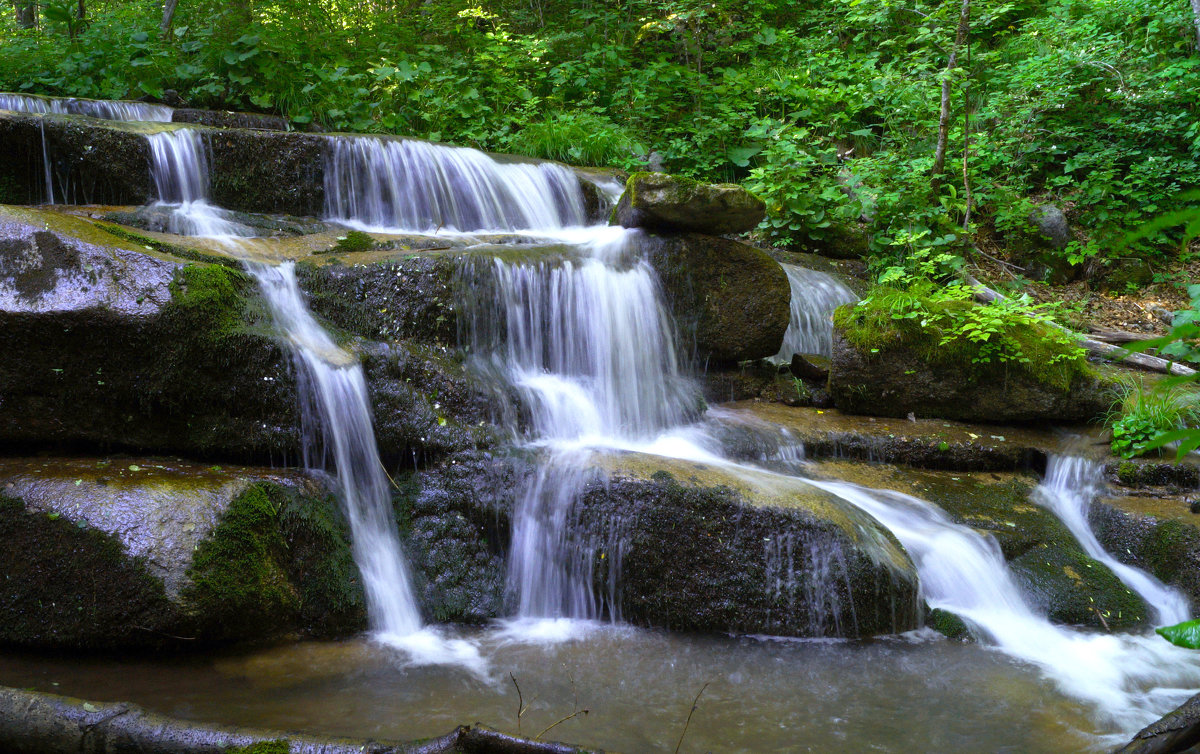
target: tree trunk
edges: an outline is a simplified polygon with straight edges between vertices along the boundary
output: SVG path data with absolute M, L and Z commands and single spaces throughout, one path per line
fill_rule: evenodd
M 1196 45 L 1196 50 L 1200 53 L 1200 0 L 1191 0 L 1191 6 L 1193 13 L 1193 19 L 1196 29 L 1197 40 Z
M 938 136 L 931 182 L 931 188 L 935 194 L 940 185 L 944 170 L 950 123 L 951 77 L 957 65 L 958 52 L 964 43 L 969 29 L 969 20 L 970 0 L 963 0 L 957 25 L 955 41 L 943 76 Z
M 179 0 L 164 0 L 163 7 L 162 18 L 160 26 L 160 36 L 165 39 L 170 31 L 174 14 Z
M 36 0 L 14 0 L 14 5 L 17 24 L 22 28 L 28 29 L 37 27 L 37 4 Z

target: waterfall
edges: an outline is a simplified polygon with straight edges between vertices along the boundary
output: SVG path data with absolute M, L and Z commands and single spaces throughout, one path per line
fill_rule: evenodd
M 331 456 L 336 473 L 338 493 L 351 528 L 353 557 L 362 575 L 368 603 L 368 615 L 372 630 L 384 636 L 404 637 L 421 629 L 421 620 L 396 529 L 388 483 L 378 455 L 367 388 L 362 368 L 357 359 L 337 346 L 306 308 L 291 262 L 275 266 L 247 262 L 246 267 L 260 285 L 278 329 L 290 340 L 298 369 L 302 405 L 315 421 L 308 421 L 305 442 L 306 466 L 319 468 L 322 454 Z
M 839 306 L 857 301 L 858 297 L 835 277 L 829 274 L 790 264 L 781 264 L 788 278 L 790 286 L 790 321 L 780 350 L 773 360 L 785 363 L 790 361 L 794 354 L 815 354 L 828 357 L 832 355 L 832 313 Z
M 554 163 L 500 162 L 479 150 L 439 145 L 421 141 L 339 136 L 330 138 L 325 163 L 325 215 L 330 219 L 363 227 L 413 232 L 550 230 L 582 225 L 587 221 L 579 179 L 567 167 Z
M 913 559 L 920 577 L 922 593 L 931 608 L 942 608 L 963 618 L 987 641 L 1014 658 L 1035 664 L 1067 694 L 1094 705 L 1103 720 L 1123 730 L 1136 730 L 1193 694 L 1200 683 L 1200 654 L 1173 646 L 1156 636 L 1104 635 L 1057 627 L 1028 607 L 1011 577 L 995 540 L 953 522 L 934 505 L 905 494 L 866 489 L 849 483 L 811 481 L 814 485 L 831 492 L 869 513 L 894 533 Z
M 108 120 L 170 122 L 173 117 L 173 110 L 169 107 L 138 102 L 39 97 L 9 93 L 0 93 L 0 109 L 16 112 L 71 114 L 83 115 Z
M 246 269 L 258 282 L 278 330 L 289 340 L 297 367 L 300 401 L 305 420 L 305 462 L 309 468 L 320 468 L 327 456 L 333 463 L 339 497 L 350 526 L 354 560 L 362 575 L 371 628 L 377 635 L 390 640 L 413 635 L 421 628 L 421 619 L 397 533 L 388 482 L 378 455 L 365 376 L 358 360 L 339 347 L 309 312 L 297 283 L 293 262 L 273 266 L 246 261 Z M 152 159 L 152 174 L 160 205 L 171 208 L 177 232 L 222 238 L 233 252 L 245 251 L 237 226 L 224 219 L 223 211 L 208 203 L 208 163 L 204 140 L 196 130 L 183 129 L 149 135 Z
M 1045 478 L 1034 493 L 1034 499 L 1055 514 L 1071 532 L 1088 556 L 1108 567 L 1123 583 L 1140 596 L 1153 608 L 1157 625 L 1172 625 L 1188 620 L 1190 616 L 1188 601 L 1179 591 L 1168 587 L 1146 572 L 1118 561 L 1101 546 L 1088 522 L 1088 510 L 1102 484 L 1103 468 L 1101 464 L 1078 457 L 1052 455 L 1049 459 Z
M 44 121 L 40 125 L 40 132 L 43 157 L 43 165 L 47 204 L 51 205 L 55 204 L 55 197 L 53 187 L 53 175 L 50 156 L 45 133 Z
M 251 231 L 230 220 L 231 213 L 209 203 L 209 168 L 207 148 L 202 133 L 196 129 L 183 128 L 147 135 L 151 153 L 151 175 L 155 188 L 157 199 L 153 206 L 169 213 L 167 228 L 170 232 L 181 235 L 226 238 L 252 235 Z

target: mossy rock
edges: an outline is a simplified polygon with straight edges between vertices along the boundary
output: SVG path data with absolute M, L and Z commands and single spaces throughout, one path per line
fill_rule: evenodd
M 664 231 L 680 231 L 719 235 L 745 232 L 757 226 L 765 216 L 765 203 L 737 184 L 705 184 L 687 178 L 661 173 L 638 172 L 629 176 L 625 190 L 613 211 L 611 223 L 629 228 L 642 228 Z
M 294 631 L 317 636 L 345 635 L 364 628 L 365 608 L 357 571 L 351 558 L 346 527 L 330 494 L 295 475 L 241 468 L 221 468 L 154 459 L 40 459 L 0 461 L 0 530 L 7 545 L 0 554 L 0 642 L 14 645 L 79 649 L 186 646 L 202 643 L 271 639 Z
M 1042 544 L 1009 563 L 1014 578 L 1033 607 L 1047 615 L 1052 622 L 1118 630 L 1144 625 L 1150 610 L 1143 600 L 1127 588 L 1108 568 L 1077 550 Z
M 1061 335 L 1042 324 L 1018 316 L 984 342 L 959 336 L 948 341 L 940 324 L 944 317 L 961 316 L 976 304 L 966 300 L 935 301 L 879 287 L 867 300 L 835 310 L 830 388 L 836 407 L 848 413 L 902 417 L 908 415 L 983 422 L 1090 422 L 1106 414 L 1120 388 L 1116 379 L 1088 366 L 1084 353 L 1063 343 Z M 910 297 L 930 314 L 913 317 L 894 317 L 893 312 Z

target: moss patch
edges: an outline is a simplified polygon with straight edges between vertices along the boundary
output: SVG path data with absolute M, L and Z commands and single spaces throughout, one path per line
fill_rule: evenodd
M 1082 349 L 1067 345 L 1060 332 L 1031 318 L 1009 312 L 996 316 L 1000 319 L 996 332 L 986 339 L 975 340 L 954 334 L 957 325 L 982 312 L 983 308 L 969 300 L 936 297 L 880 285 L 858 304 L 841 307 L 834 312 L 834 323 L 848 342 L 861 351 L 875 353 L 903 348 L 912 350 L 931 363 L 966 367 L 980 378 L 1006 375 L 1015 372 L 1028 376 L 1038 383 L 1060 390 L 1068 390 L 1075 379 L 1094 377 Z
M 188 573 L 191 583 L 183 591 L 184 600 L 214 635 L 270 634 L 268 627 L 291 623 L 300 606 L 299 596 L 289 581 L 286 569 L 287 546 L 280 529 L 279 516 L 287 495 L 275 485 L 257 484 L 250 487 L 232 502 L 210 537 L 199 545 Z
M 286 739 L 278 739 L 271 741 L 258 742 L 248 746 L 226 749 L 224 754 L 290 754 L 291 748 L 290 742 Z

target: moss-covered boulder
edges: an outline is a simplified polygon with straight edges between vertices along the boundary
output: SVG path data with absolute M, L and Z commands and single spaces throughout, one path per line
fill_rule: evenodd
M 1064 342 L 1063 334 L 1031 319 L 1012 314 L 987 318 L 970 300 L 942 300 L 881 288 L 855 306 L 844 306 L 834 313 L 833 353 L 829 383 L 835 406 L 846 413 L 901 417 L 909 415 L 983 422 L 1088 422 L 1103 416 L 1114 400 L 1117 382 L 1089 366 L 1082 350 Z M 987 338 L 973 338 L 967 334 L 975 326 L 989 329 Z
M 1200 605 L 1200 519 L 1183 505 L 1170 509 L 1154 498 L 1116 498 L 1102 500 L 1090 509 L 1089 520 L 1102 546 L 1121 562 L 1146 570 L 1162 582 L 1183 592 L 1194 606 Z
M 702 362 L 729 363 L 774 355 L 778 350 L 790 320 L 790 287 L 784 270 L 762 250 L 736 241 L 692 233 L 674 235 L 649 236 L 644 239 L 644 248 L 648 259 L 659 275 L 667 301 L 678 324 L 684 346 Z
M 14 645 L 82 649 L 167 646 L 200 642 L 259 640 L 296 632 L 326 637 L 358 631 L 365 625 L 364 599 L 348 545 L 348 534 L 333 498 L 322 487 L 293 473 L 241 467 L 206 467 L 176 460 L 125 458 L 85 459 L 40 458 L 0 460 L 0 642 Z
M 286 118 L 274 115 L 188 108 L 175 108 L 172 112 L 171 122 L 197 124 L 213 127 L 286 131 L 290 129 Z
M 1106 567 L 1085 555 L 1075 547 L 1040 544 L 1009 563 L 1016 582 L 1032 607 L 1055 623 L 1096 626 L 1116 630 L 1144 624 L 1148 614 L 1147 604 L 1129 589 Z
M 625 188 L 613 212 L 612 223 L 629 228 L 642 228 L 664 231 L 682 231 L 719 235 L 745 232 L 757 226 L 765 215 L 765 203 L 737 184 L 706 184 L 682 177 L 661 173 L 639 172 L 629 176 Z

